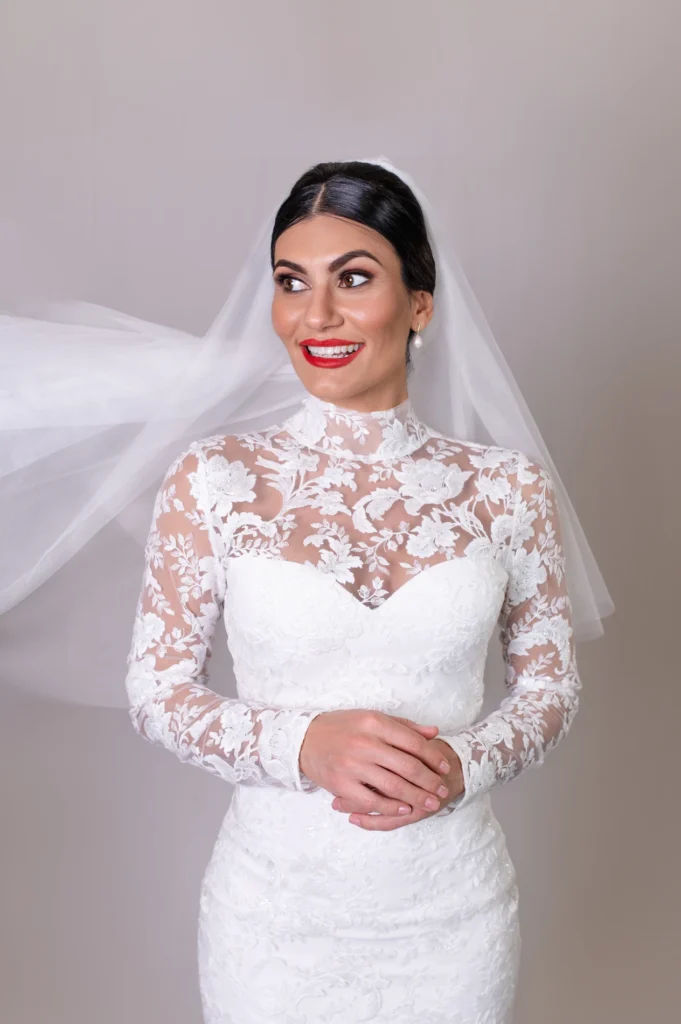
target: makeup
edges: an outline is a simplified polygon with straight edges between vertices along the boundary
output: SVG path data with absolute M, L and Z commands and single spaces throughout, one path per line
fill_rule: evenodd
M 342 339 L 328 339 L 323 342 L 309 337 L 299 344 L 307 361 L 316 367 L 331 368 L 337 368 L 348 365 L 362 350 L 365 344 L 352 342 Z

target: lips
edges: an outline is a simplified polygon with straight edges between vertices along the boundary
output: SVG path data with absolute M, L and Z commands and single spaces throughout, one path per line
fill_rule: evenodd
M 310 338 L 301 342 L 301 348 L 305 358 L 311 364 L 317 367 L 330 368 L 339 368 L 352 362 L 364 347 L 364 343 L 349 342 L 344 339 L 329 339 L 322 341 Z

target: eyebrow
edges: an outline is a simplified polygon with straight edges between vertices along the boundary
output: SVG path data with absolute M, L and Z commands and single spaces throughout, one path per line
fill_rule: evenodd
M 353 258 L 363 256 L 371 259 L 382 265 L 380 260 L 368 250 L 359 249 L 349 251 L 334 259 L 328 266 L 328 270 L 332 272 L 338 269 Z M 278 259 L 273 268 L 273 272 L 280 266 L 285 266 L 298 272 L 305 274 L 306 272 L 303 266 L 295 262 L 284 259 Z

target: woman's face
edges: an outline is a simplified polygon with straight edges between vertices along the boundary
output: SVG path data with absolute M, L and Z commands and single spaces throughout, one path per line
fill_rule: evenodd
M 285 345 L 294 368 L 307 390 L 317 397 L 350 408 L 366 411 L 392 407 L 406 398 L 406 345 L 409 329 L 425 328 L 432 315 L 432 295 L 423 291 L 409 292 L 402 281 L 399 257 L 391 244 L 375 230 L 344 218 L 323 214 L 299 221 L 280 235 L 275 245 L 272 320 L 275 331 Z M 332 347 L 351 346 L 355 351 L 331 356 Z

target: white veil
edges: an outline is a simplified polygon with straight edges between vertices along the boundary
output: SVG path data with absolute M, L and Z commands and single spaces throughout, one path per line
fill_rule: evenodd
M 264 223 L 224 306 L 205 336 L 201 338 L 84 302 L 58 303 L 41 310 L 41 319 L 0 314 L 0 614 L 9 611 L 54 574 L 77 553 L 97 560 L 96 579 L 109 580 L 120 570 L 122 549 L 133 539 L 142 547 L 149 529 L 155 493 L 170 462 L 192 440 L 213 434 L 266 428 L 296 410 L 305 392 L 271 323 L 272 276 L 268 249 L 276 211 Z M 561 517 L 576 640 L 584 641 L 603 634 L 602 620 L 615 608 L 573 506 L 535 422 L 451 248 L 441 239 L 434 210 L 410 177 L 381 156 L 370 160 L 397 174 L 411 188 L 422 207 L 436 263 L 435 310 L 407 386 L 416 411 L 431 426 L 453 437 L 516 448 L 541 461 L 554 480 Z M 118 685 L 75 697 L 69 684 L 54 679 L 40 684 L 40 691 L 56 698 L 113 707 L 125 705 L 122 660 Z M 89 544 L 110 523 L 105 546 Z

